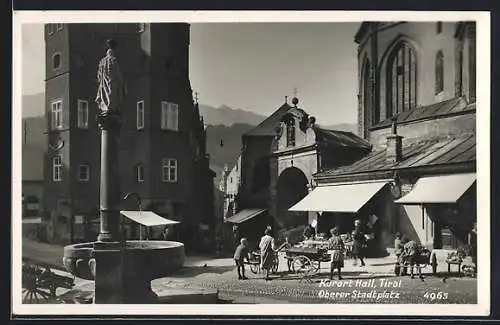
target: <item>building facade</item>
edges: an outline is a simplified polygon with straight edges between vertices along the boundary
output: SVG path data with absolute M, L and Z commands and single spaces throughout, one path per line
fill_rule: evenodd
M 323 196 L 328 204 L 320 208 L 337 220 L 343 231 L 350 231 L 354 218 L 361 219 L 374 235 L 375 247 L 382 249 L 392 246 L 394 234 L 398 232 L 431 248 L 438 249 L 456 248 L 465 244 L 474 245 L 471 239 L 476 220 L 476 141 L 475 26 L 474 22 L 364 22 L 354 38 L 358 46 L 358 76 L 359 84 L 358 126 L 359 134 L 373 145 L 372 151 L 350 165 L 321 171 L 314 176 L 317 187 L 310 195 Z M 358 199 L 355 206 L 346 207 L 341 201 L 347 193 L 355 193 Z
M 187 248 L 193 245 L 201 224 L 203 229 L 213 229 L 213 173 L 209 168 L 209 157 L 206 153 L 204 128 L 197 104 L 193 102 L 191 85 L 189 79 L 189 24 L 167 24 L 49 24 L 45 26 L 46 62 L 46 80 L 45 85 L 48 138 L 48 153 L 45 163 L 44 177 L 45 183 L 43 208 L 48 225 L 49 238 L 55 241 L 76 241 L 84 238 L 98 214 L 100 157 L 100 133 L 96 122 L 97 106 L 94 101 L 97 89 L 96 73 L 99 60 L 105 53 L 107 39 L 114 38 L 118 44 L 116 55 L 125 78 L 128 92 L 121 109 L 123 121 L 119 142 L 119 161 L 120 189 L 122 193 L 135 192 L 142 198 L 142 209 L 151 210 L 161 215 L 182 222 L 176 231 L 179 235 L 177 239 L 186 241 Z M 138 210 L 137 202 L 123 202 L 123 209 Z M 130 236 L 134 236 L 136 230 L 130 229 Z

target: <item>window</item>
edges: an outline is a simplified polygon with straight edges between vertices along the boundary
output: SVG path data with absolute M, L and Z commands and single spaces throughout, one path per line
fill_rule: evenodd
M 51 104 L 51 123 L 52 129 L 57 129 L 62 128 L 63 124 L 62 115 L 62 100 L 56 100 L 58 101 L 53 101 Z
M 54 156 L 52 160 L 52 178 L 54 182 L 62 181 L 62 169 L 63 171 L 62 157 L 60 156 Z
M 141 101 L 137 102 L 136 126 L 138 130 L 144 128 L 144 101 Z
M 437 22 L 437 34 L 441 34 L 442 30 L 442 22 Z
M 287 146 L 295 146 L 295 121 L 292 117 L 287 123 L 286 125 L 287 135 Z
M 165 182 L 177 182 L 177 160 L 175 159 L 168 159 L 166 158 L 162 160 L 162 181 Z
M 47 24 L 47 30 L 49 35 L 50 35 L 54 34 L 55 30 L 55 25 L 53 24 Z
M 53 71 L 54 70 L 56 70 L 60 68 L 61 62 L 61 57 L 60 53 L 55 53 L 52 58 Z
M 161 129 L 166 130 L 178 130 L 178 105 L 174 103 L 165 102 L 161 102 Z
M 78 180 L 81 181 L 89 181 L 90 179 L 90 166 L 86 164 L 80 164 L 78 168 Z
M 388 58 L 387 85 L 387 118 L 413 108 L 416 106 L 416 65 L 417 65 L 415 52 L 406 42 L 401 42 L 392 52 Z
M 367 126 L 370 122 L 373 125 L 380 121 L 380 116 L 378 106 L 372 104 L 373 102 L 374 84 L 372 67 L 369 60 L 366 58 L 363 64 L 362 81 L 362 100 L 364 113 L 364 122 Z
M 435 62 L 435 93 L 438 94 L 443 91 L 444 87 L 444 62 L 443 55 L 442 51 L 438 51 Z
M 145 31 L 145 23 L 138 23 L 137 26 L 138 32 L 142 33 L 143 32 Z
M 135 165 L 135 170 L 136 182 L 140 182 L 138 183 L 144 182 L 144 166 L 142 165 L 137 165 L 136 167 Z
M 59 23 L 57 24 L 56 25 L 56 29 L 57 31 L 61 31 L 63 28 L 63 24 Z
M 77 127 L 83 129 L 88 129 L 88 102 L 85 100 L 78 100 L 78 114 Z

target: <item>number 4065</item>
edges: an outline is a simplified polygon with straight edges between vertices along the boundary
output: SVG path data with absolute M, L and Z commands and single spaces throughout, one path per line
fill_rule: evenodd
M 425 292 L 424 297 L 425 298 L 431 300 L 446 300 L 448 297 L 448 293 L 442 292 Z

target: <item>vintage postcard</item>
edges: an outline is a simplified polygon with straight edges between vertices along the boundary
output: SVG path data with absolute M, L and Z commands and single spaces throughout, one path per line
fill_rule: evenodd
M 13 128 L 13 257 L 12 302 L 14 315 L 73 315 L 94 314 L 133 315 L 346 315 L 485 316 L 490 314 L 490 134 L 490 15 L 485 12 L 247 12 L 243 11 L 185 12 L 14 11 Z

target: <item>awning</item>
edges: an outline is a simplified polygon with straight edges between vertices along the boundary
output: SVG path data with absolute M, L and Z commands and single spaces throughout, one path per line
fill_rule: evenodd
M 119 211 L 122 215 L 136 222 L 145 226 L 150 226 L 171 225 L 177 224 L 180 222 L 167 219 L 160 216 L 151 211 Z
M 382 182 L 356 183 L 322 186 L 317 187 L 300 201 L 289 209 L 289 211 L 304 211 L 327 212 L 343 212 L 356 213 L 364 205 L 379 191 L 389 182 L 386 181 Z
M 427 177 L 420 178 L 410 192 L 395 202 L 401 204 L 443 203 L 456 203 L 459 198 L 469 189 L 476 180 L 476 173 L 468 173 L 466 174 L 458 174 Z
M 259 215 L 265 211 L 267 211 L 264 209 L 245 209 L 226 219 L 225 222 L 234 223 L 239 224 L 251 219 Z

